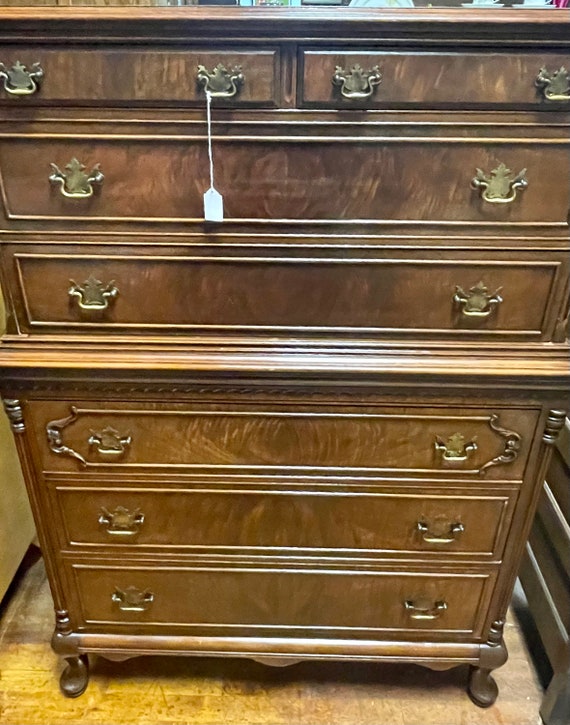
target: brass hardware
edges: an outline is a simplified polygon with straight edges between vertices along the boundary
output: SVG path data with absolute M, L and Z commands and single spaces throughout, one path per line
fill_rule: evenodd
M 212 71 L 208 71 L 205 66 L 199 64 L 197 78 L 198 84 L 202 87 L 204 91 L 209 90 L 213 98 L 232 98 L 236 96 L 244 83 L 245 78 L 242 72 L 241 66 L 236 66 L 228 70 L 223 64 L 219 63 Z
M 118 289 L 114 284 L 114 280 L 105 285 L 91 274 L 90 277 L 81 285 L 70 279 L 71 286 L 68 291 L 68 295 L 72 298 L 77 298 L 77 303 L 80 309 L 85 312 L 100 312 L 107 309 L 111 300 L 115 299 L 119 293 Z
M 101 514 L 98 520 L 99 524 L 106 527 L 106 533 L 112 536 L 127 537 L 131 537 L 137 535 L 141 526 L 144 521 L 144 516 L 138 508 L 132 512 L 121 506 L 117 506 L 112 513 L 104 507 L 101 510 Z
M 422 521 L 418 521 L 416 525 L 417 531 L 421 533 L 423 541 L 430 544 L 450 544 L 457 540 L 458 535 L 464 531 L 464 525 L 458 522 L 456 523 L 444 524 L 439 527 L 437 523 L 430 525 Z
M 3 87 L 5 92 L 13 96 L 22 96 L 31 95 L 38 91 L 38 85 L 45 74 L 39 63 L 34 63 L 29 71 L 26 68 L 20 61 L 16 61 L 14 65 L 9 69 L 2 63 L 0 63 L 0 78 L 3 82 Z
M 147 610 L 154 601 L 154 594 L 147 590 L 143 591 L 131 586 L 123 590 L 116 588 L 111 597 L 112 601 L 117 604 L 121 611 L 130 612 L 143 612 Z
M 334 86 L 340 87 L 340 92 L 343 97 L 350 100 L 370 98 L 373 95 L 375 87 L 381 83 L 382 75 L 377 65 L 368 71 L 364 71 L 360 64 L 355 64 L 350 71 L 345 71 L 341 66 L 336 66 L 332 81 Z
M 521 443 L 521 436 L 513 431 L 500 427 L 498 423 L 499 417 L 496 413 L 489 417 L 489 425 L 492 430 L 505 438 L 505 447 L 503 453 L 484 464 L 479 470 L 479 475 L 483 475 L 487 469 L 496 465 L 507 464 L 514 462 L 519 455 Z
M 78 416 L 77 408 L 71 405 L 71 413 L 68 417 L 61 419 L 52 421 L 47 424 L 46 429 L 48 444 L 51 451 L 59 455 L 67 455 L 79 461 L 82 466 L 86 466 L 87 463 L 83 456 L 63 443 L 62 433 L 62 429 L 75 422 Z
M 566 68 L 562 67 L 558 70 L 551 73 L 543 66 L 540 70 L 535 82 L 536 86 L 541 89 L 546 100 L 551 101 L 570 101 L 570 75 Z
M 51 163 L 52 173 L 48 178 L 51 183 L 59 184 L 62 195 L 67 198 L 76 199 L 82 199 L 92 197 L 94 192 L 93 184 L 100 184 L 104 181 L 104 176 L 100 169 L 100 165 L 96 164 L 89 174 L 85 173 L 86 167 L 75 158 L 74 158 L 65 166 L 65 170 L 63 173 L 56 164 Z
M 526 178 L 526 169 L 524 169 L 516 175 L 501 162 L 498 167 L 493 169 L 488 176 L 479 168 L 476 169 L 476 175 L 471 182 L 471 186 L 481 192 L 481 198 L 485 201 L 490 203 L 501 204 L 510 203 L 516 198 L 518 189 L 523 190 L 528 187 L 528 182 Z
M 131 435 L 123 436 L 112 427 L 108 426 L 99 432 L 92 432 L 88 440 L 89 446 L 94 447 L 99 455 L 103 457 L 117 458 L 123 455 L 131 444 L 132 440 Z
M 442 462 L 452 465 L 465 462 L 469 458 L 471 454 L 477 450 L 477 445 L 474 439 L 466 444 L 464 436 L 460 433 L 455 433 L 450 436 L 446 442 L 438 436 L 436 436 L 435 447 L 436 453 L 440 455 Z
M 447 604 L 445 601 L 441 600 L 433 602 L 424 598 L 420 598 L 416 600 L 405 600 L 404 605 L 405 609 L 411 619 L 416 620 L 423 620 L 425 621 L 438 619 L 447 609 Z
M 499 293 L 502 288 L 498 288 L 492 295 L 488 293 L 488 289 L 481 281 L 465 292 L 460 286 L 456 286 L 456 291 L 453 300 L 460 308 L 462 314 L 468 317 L 485 318 L 489 316 L 493 311 L 503 300 Z

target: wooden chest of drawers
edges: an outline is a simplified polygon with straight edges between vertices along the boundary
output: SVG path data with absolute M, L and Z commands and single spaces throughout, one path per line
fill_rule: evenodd
M 568 223 L 570 188 L 570 32 L 556 12 L 423 11 L 183 8 L 144 10 L 59 8 L 57 18 L 32 10 L 3 11 L 0 33 L 0 233 L 2 281 L 10 319 L 0 350 L 1 389 L 20 453 L 57 611 L 53 648 L 68 661 L 60 682 L 65 695 L 78 696 L 87 686 L 89 652 L 119 659 L 146 653 L 247 656 L 272 665 L 321 658 L 417 662 L 436 669 L 471 663 L 469 693 L 478 706 L 491 706 L 498 692 L 490 673 L 507 659 L 502 634 L 504 618 L 556 434 L 563 425 L 568 385 Z M 209 183 L 204 89 L 213 93 L 213 145 L 217 185 L 224 196 L 225 222 L 205 223 L 202 197 Z

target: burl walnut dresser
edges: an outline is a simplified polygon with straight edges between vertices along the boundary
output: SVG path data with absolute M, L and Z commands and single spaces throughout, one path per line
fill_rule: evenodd
M 4 8 L 0 16 L 0 162 L 2 286 L 10 319 L 0 350 L 1 391 L 19 449 L 55 604 L 54 650 L 67 661 L 60 684 L 66 696 L 79 696 L 87 685 L 89 652 L 120 660 L 143 654 L 242 656 L 277 666 L 311 658 L 414 663 L 438 669 L 471 664 L 468 692 L 478 706 L 491 706 L 498 693 L 491 672 L 508 658 L 502 637 L 504 618 L 554 442 L 563 424 L 570 382 L 567 335 L 569 271 L 570 99 L 570 28 L 568 10 L 209 7 Z M 224 197 L 224 222 L 205 222 L 202 196 L 209 186 L 206 90 L 211 94 L 215 185 Z

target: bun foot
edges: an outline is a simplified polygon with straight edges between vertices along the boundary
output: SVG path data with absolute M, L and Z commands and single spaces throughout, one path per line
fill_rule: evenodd
M 494 679 L 490 674 L 491 670 L 478 667 L 471 667 L 468 689 L 469 698 L 478 706 L 484 708 L 492 706 L 496 700 L 498 695 L 498 687 Z
M 73 698 L 80 696 L 86 689 L 89 679 L 89 668 L 87 654 L 66 658 L 67 665 L 61 675 L 60 682 L 60 688 L 62 692 L 66 697 Z

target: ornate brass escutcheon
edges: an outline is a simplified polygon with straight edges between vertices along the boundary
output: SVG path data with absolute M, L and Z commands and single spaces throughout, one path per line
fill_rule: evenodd
M 31 95 L 37 92 L 39 87 L 39 83 L 44 76 L 44 72 L 39 63 L 34 63 L 28 72 L 26 66 L 17 60 L 12 67 L 8 68 L 2 63 L 0 63 L 0 78 L 3 82 L 3 88 L 6 93 L 13 96 L 24 96 Z
M 375 87 L 381 83 L 382 75 L 378 66 L 374 66 L 371 70 L 365 71 L 358 63 L 348 71 L 339 66 L 335 67 L 335 72 L 332 78 L 333 85 L 339 87 L 341 95 L 345 98 L 350 100 L 365 99 L 373 95 Z
M 108 535 L 120 537 L 132 537 L 138 534 L 141 526 L 144 521 L 144 516 L 139 509 L 131 511 L 122 506 L 118 506 L 111 512 L 103 506 L 98 521 L 100 525 L 105 526 Z
M 154 594 L 148 590 L 142 591 L 132 585 L 123 590 L 117 587 L 111 597 L 112 601 L 117 604 L 121 611 L 130 612 L 143 612 L 147 610 L 154 601 Z
M 109 425 L 99 432 L 92 431 L 92 433 L 88 440 L 89 446 L 94 448 L 100 456 L 110 458 L 118 458 L 125 454 L 132 441 L 131 435 L 123 436 L 116 430 Z
M 212 71 L 208 71 L 204 65 L 198 65 L 197 83 L 202 87 L 204 91 L 210 91 L 212 97 L 217 98 L 232 98 L 237 95 L 245 80 L 241 66 L 236 66 L 228 70 L 223 64 L 219 63 Z
M 536 86 L 541 89 L 544 97 L 547 101 L 559 102 L 570 101 L 570 75 L 566 68 L 562 66 L 558 71 L 550 72 L 543 66 L 540 70 L 535 82 Z
M 411 619 L 428 621 L 438 619 L 447 609 L 447 602 L 440 600 L 434 602 L 425 598 L 421 597 L 415 600 L 405 600 L 404 605 L 405 609 Z
M 456 290 L 453 299 L 454 303 L 459 306 L 461 313 L 467 317 L 482 318 L 488 317 L 504 299 L 499 294 L 502 288 L 498 288 L 493 294 L 489 294 L 488 289 L 482 281 L 471 287 L 466 293 L 461 286 L 456 286 Z
M 58 184 L 62 195 L 67 198 L 76 199 L 83 199 L 93 197 L 94 190 L 93 185 L 102 183 L 104 179 L 104 175 L 100 170 L 100 165 L 97 163 L 89 173 L 85 172 L 86 167 L 74 157 L 65 167 L 65 171 L 62 172 L 56 164 L 51 163 L 52 173 L 49 177 L 49 181 L 53 184 Z
M 442 461 L 450 465 L 465 462 L 473 452 L 477 450 L 477 445 L 475 439 L 465 444 L 465 437 L 460 433 L 455 433 L 450 436 L 446 442 L 438 436 L 436 436 L 435 447 L 436 453 L 441 456 Z
M 424 521 L 418 521 L 416 525 L 417 530 L 422 536 L 423 541 L 430 544 L 449 544 L 455 542 L 460 534 L 465 530 L 464 525 L 458 522 L 454 523 L 440 522 L 436 521 L 431 524 L 429 524 Z
M 68 295 L 73 299 L 77 299 L 77 303 L 80 309 L 85 312 L 102 312 L 108 308 L 110 302 L 120 293 L 113 280 L 105 285 L 91 274 L 90 277 L 81 285 L 70 279 L 71 286 L 68 291 Z
M 472 188 L 479 190 L 482 199 L 487 202 L 491 203 L 500 204 L 510 203 L 516 198 L 518 190 L 525 190 L 528 186 L 528 182 L 526 178 L 526 169 L 521 170 L 516 176 L 504 163 L 500 163 L 498 167 L 493 169 L 488 176 L 479 168 L 476 169 L 476 176 L 472 179 L 471 184 Z

